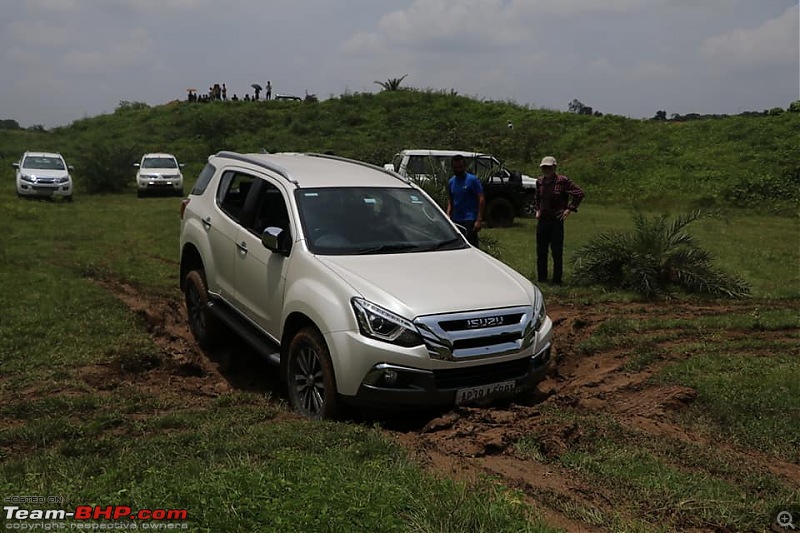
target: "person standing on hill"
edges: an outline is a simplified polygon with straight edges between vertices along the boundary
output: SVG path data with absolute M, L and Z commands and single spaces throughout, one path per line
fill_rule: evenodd
M 269 80 L 266 82 L 265 91 L 265 100 L 271 100 L 272 94 L 272 88 L 271 83 Z
M 469 243 L 477 248 L 479 244 L 478 232 L 480 231 L 485 207 L 485 200 L 481 182 L 476 175 L 467 172 L 465 158 L 461 155 L 454 155 L 451 160 L 451 166 L 454 175 L 448 180 L 448 200 L 447 213 L 453 222 L 466 228 L 466 237 Z
M 537 243 L 537 266 L 538 282 L 543 283 L 548 281 L 548 249 L 552 252 L 553 262 L 553 271 L 552 282 L 557 285 L 562 285 L 563 268 L 564 222 L 572 212 L 576 212 L 585 195 L 582 189 L 574 183 L 567 176 L 556 174 L 557 161 L 553 156 L 547 156 L 542 159 L 540 166 L 543 174 L 537 178 L 536 189 L 535 210 L 537 221 L 536 239 Z

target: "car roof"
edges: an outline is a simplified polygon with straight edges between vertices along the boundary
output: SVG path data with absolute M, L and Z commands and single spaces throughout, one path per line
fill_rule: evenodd
M 226 159 L 236 165 L 255 167 L 261 172 L 280 173 L 273 169 L 265 168 L 272 166 L 285 171 L 285 178 L 302 188 L 325 187 L 357 187 L 361 186 L 376 187 L 396 187 L 408 186 L 408 181 L 397 174 L 367 163 L 328 155 L 299 153 L 253 154 L 240 154 L 228 152 L 222 152 L 208 159 L 213 164 L 215 159 Z
M 438 156 L 451 157 L 457 155 L 461 155 L 465 157 L 473 157 L 484 156 L 491 157 L 491 154 L 470 151 L 448 150 L 426 149 L 407 149 L 399 153 L 414 156 L 418 155 L 431 156 Z
M 171 158 L 176 159 L 174 155 L 173 154 L 165 153 L 146 153 L 148 154 L 144 154 L 143 158 Z
M 23 158 L 26 157 L 45 157 L 62 158 L 61 154 L 57 153 L 49 152 L 38 152 L 28 151 L 23 154 Z

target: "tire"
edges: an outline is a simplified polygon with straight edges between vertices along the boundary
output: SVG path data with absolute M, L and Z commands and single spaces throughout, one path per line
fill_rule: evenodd
M 290 404 L 296 412 L 313 419 L 334 419 L 341 413 L 337 395 L 334 373 L 329 350 L 320 333 L 314 327 L 305 327 L 296 333 L 289 346 L 286 367 L 286 382 Z
M 502 197 L 495 197 L 487 205 L 485 218 L 490 227 L 509 227 L 513 225 L 515 213 L 514 205 L 509 199 Z
M 70 203 L 73 202 L 73 195 L 67 195 L 69 196 L 65 196 L 64 199 L 65 201 Z
M 183 197 L 185 195 L 185 191 L 183 187 L 181 189 L 177 190 L 175 194 L 179 197 Z
M 143 191 L 141 190 L 137 190 L 137 197 L 139 198 L 143 198 L 145 195 Z
M 531 192 L 525 194 L 524 198 L 523 209 L 524 216 L 528 218 L 535 218 L 535 192 Z
M 184 283 L 184 298 L 187 311 L 189 327 L 198 343 L 204 348 L 214 347 L 215 342 L 219 340 L 219 336 L 221 325 L 219 321 L 211 312 L 208 307 L 209 299 L 205 276 L 203 270 L 192 270 L 186 275 Z

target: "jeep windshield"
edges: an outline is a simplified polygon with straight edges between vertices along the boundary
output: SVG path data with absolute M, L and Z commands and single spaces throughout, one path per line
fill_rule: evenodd
M 177 162 L 172 158 L 152 158 L 145 158 L 141 166 L 148 169 L 156 168 L 161 169 L 171 169 L 178 168 Z
M 46 170 L 66 170 L 63 161 L 59 158 L 55 157 L 33 156 L 27 156 L 23 162 L 22 167 L 27 169 Z
M 310 251 L 322 255 L 388 254 L 460 249 L 468 247 L 464 240 L 435 205 L 417 190 L 408 188 L 364 188 L 342 187 L 299 189 L 295 192 L 304 234 Z

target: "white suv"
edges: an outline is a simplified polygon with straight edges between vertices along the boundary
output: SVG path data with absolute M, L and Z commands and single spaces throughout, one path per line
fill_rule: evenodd
M 552 322 L 547 316 L 541 292 L 523 276 L 492 257 L 468 245 L 459 230 L 420 188 L 393 172 L 360 162 L 318 154 L 242 154 L 222 152 L 210 157 L 195 186 L 182 205 L 180 279 L 193 335 L 205 347 L 221 339 L 220 326 L 227 325 L 280 369 L 293 409 L 313 418 L 332 418 L 343 404 L 380 408 L 446 406 L 512 395 L 535 386 L 544 376 L 551 356 Z
M 16 171 L 16 188 L 18 197 L 62 197 L 67 201 L 72 201 L 73 195 L 73 183 L 69 172 L 74 169 L 71 165 L 67 165 L 63 157 L 59 153 L 39 152 L 25 152 L 19 162 L 12 164 Z
M 165 153 L 150 153 L 143 156 L 141 162 L 133 165 L 138 169 L 136 177 L 137 193 L 139 197 L 143 197 L 146 193 L 158 191 L 176 194 L 182 197 L 184 193 L 182 169 L 184 165 L 178 163 L 174 155 Z

